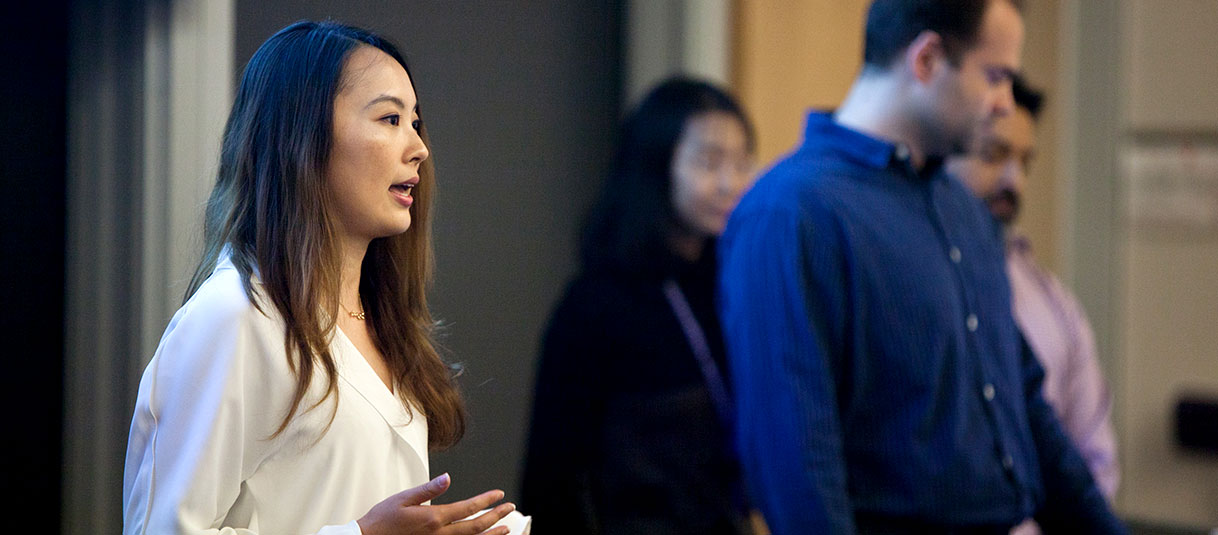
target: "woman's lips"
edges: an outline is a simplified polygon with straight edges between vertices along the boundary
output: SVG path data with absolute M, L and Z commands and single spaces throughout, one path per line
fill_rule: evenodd
M 397 184 L 390 187 L 389 190 L 391 194 L 399 204 L 408 207 L 412 205 L 413 201 L 411 194 L 413 188 L 413 184 Z

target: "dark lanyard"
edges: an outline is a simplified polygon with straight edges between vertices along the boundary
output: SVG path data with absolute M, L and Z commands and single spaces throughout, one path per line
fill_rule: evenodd
M 727 429 L 732 429 L 732 408 L 724 380 L 718 366 L 712 357 L 707 339 L 682 291 L 674 280 L 668 279 L 663 284 L 663 290 L 668 301 L 682 328 L 696 359 L 717 412 Z

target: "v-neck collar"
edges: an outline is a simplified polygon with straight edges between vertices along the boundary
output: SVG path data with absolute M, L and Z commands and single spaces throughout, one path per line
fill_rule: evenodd
M 347 348 L 353 351 L 368 368 L 376 376 L 378 381 L 381 386 L 388 390 L 390 395 L 396 397 L 396 392 L 392 386 L 386 385 L 384 381 L 371 366 L 367 358 L 351 340 L 345 333 L 336 320 L 335 325 L 336 338 L 341 337 Z
M 402 400 L 388 388 L 348 337 L 336 326 L 329 345 L 338 371 L 339 379 L 352 387 L 383 419 L 393 430 L 396 435 L 408 445 L 422 464 L 423 473 L 428 473 L 428 447 L 426 415 L 412 402 L 408 413 L 406 402 Z M 225 269 L 235 269 L 228 254 L 222 254 L 212 273 Z M 251 281 L 255 286 L 262 286 L 256 270 Z M 266 312 L 279 316 L 269 303 L 264 303 L 272 308 Z M 423 420 L 414 421 L 415 417 Z
M 337 325 L 331 345 L 340 377 L 374 408 L 399 437 L 407 443 L 423 461 L 426 467 L 427 437 L 426 417 L 420 409 L 411 402 L 409 413 L 405 403 L 387 387 L 364 357 Z

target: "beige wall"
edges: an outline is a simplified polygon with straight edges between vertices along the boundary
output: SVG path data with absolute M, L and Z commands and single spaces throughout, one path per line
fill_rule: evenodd
M 1121 0 L 1119 28 L 1122 47 L 1117 51 L 1120 94 L 1113 113 L 1119 118 L 1117 149 L 1119 204 L 1119 280 L 1113 285 L 1121 301 L 1117 330 L 1122 351 L 1117 374 L 1121 381 L 1118 411 L 1125 480 L 1119 506 L 1131 517 L 1210 528 L 1218 525 L 1218 458 L 1184 451 L 1174 441 L 1174 408 L 1181 394 L 1194 393 L 1218 398 L 1218 249 L 1218 166 L 1213 163 L 1218 150 L 1218 75 L 1213 58 L 1218 52 L 1218 0 Z
M 863 27 L 868 0 L 737 0 L 734 5 L 736 26 L 731 79 L 734 89 L 756 122 L 758 134 L 758 159 L 763 168 L 791 149 L 801 140 L 805 113 L 812 108 L 834 108 L 844 98 L 861 63 Z M 1036 246 L 1038 257 L 1051 269 L 1058 266 L 1057 204 L 1059 181 L 1056 176 L 1057 100 L 1050 97 L 1041 121 L 1041 149 L 1031 173 L 1024 214 L 1019 225 Z M 1024 70 L 1032 82 L 1052 94 L 1057 84 L 1057 2 L 1053 0 L 1030 0 L 1024 6 L 1029 39 L 1024 52 Z
M 792 148 L 801 139 L 805 113 L 810 108 L 829 108 L 837 106 L 846 93 L 861 61 L 863 19 L 868 2 L 864 0 L 739 0 L 734 5 L 736 22 L 732 74 L 734 89 L 754 119 L 758 135 L 758 160 L 764 166 Z
M 1018 230 L 1029 237 L 1034 246 L 1037 259 L 1050 270 L 1057 271 L 1061 264 L 1059 251 L 1061 220 L 1060 202 L 1066 178 L 1058 170 L 1058 160 L 1061 107 L 1058 52 L 1059 12 L 1057 0 L 1026 0 L 1024 6 L 1026 34 L 1022 70 L 1030 83 L 1044 91 L 1047 97 L 1038 122 L 1038 152 L 1030 170 L 1026 187 L 1022 214 L 1017 222 Z
M 1123 325 L 1124 358 L 1119 374 L 1123 396 L 1118 401 L 1123 477 L 1119 509 L 1130 517 L 1159 522 L 1205 527 L 1218 526 L 1218 461 L 1214 457 L 1183 451 L 1174 444 L 1174 408 L 1180 394 L 1199 393 L 1213 398 L 1218 391 L 1218 284 L 1218 239 L 1182 232 L 1178 229 L 1133 229 L 1123 247 L 1125 251 Z

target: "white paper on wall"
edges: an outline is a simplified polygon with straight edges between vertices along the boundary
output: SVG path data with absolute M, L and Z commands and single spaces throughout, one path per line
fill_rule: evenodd
M 1122 155 L 1123 169 L 1127 184 L 1127 219 L 1134 228 L 1161 228 L 1210 233 L 1218 233 L 1218 144 L 1204 144 L 1182 142 L 1168 145 L 1142 146 L 1127 146 Z

